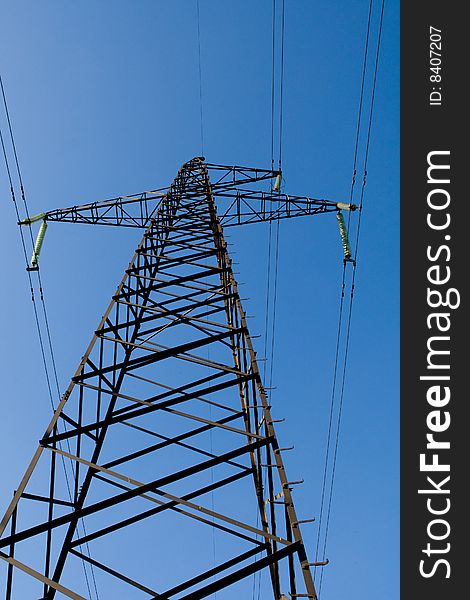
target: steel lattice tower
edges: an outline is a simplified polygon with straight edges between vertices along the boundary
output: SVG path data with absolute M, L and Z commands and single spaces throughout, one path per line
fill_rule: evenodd
M 222 227 L 355 208 L 329 201 L 251 190 L 246 186 L 280 176 L 274 171 L 206 164 L 201 157 L 184 164 L 170 188 L 42 214 L 43 221 L 64 221 L 143 228 L 143 237 L 52 419 L 0 525 L 0 558 L 8 563 L 5 600 L 25 600 L 14 593 L 18 578 L 31 590 L 31 598 L 51 600 L 57 596 L 78 599 L 86 598 L 82 562 L 92 566 L 107 583 L 99 598 L 200 599 L 237 585 L 251 575 L 266 568 L 270 575 L 273 598 L 317 598 L 291 492 L 294 483 L 287 476 L 237 286 Z M 211 562 L 211 535 L 225 540 L 216 565 Z M 161 553 L 173 564 L 171 573 L 158 567 Z M 206 447 L 210 432 L 217 436 L 216 451 Z M 184 560 L 185 551 L 192 554 L 193 560 Z

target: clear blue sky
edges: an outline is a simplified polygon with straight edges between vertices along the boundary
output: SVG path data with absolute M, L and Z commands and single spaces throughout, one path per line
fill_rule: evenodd
M 5 84 L 31 213 L 169 185 L 181 163 L 201 153 L 196 11 L 196 0 L 159 1 L 84 1 L 78 2 L 18 0 L 0 5 L 0 68 Z M 398 1 L 387 1 L 362 227 L 347 382 L 327 556 L 331 561 L 324 574 L 322 599 L 373 600 L 398 597 L 399 461 L 398 398 L 399 287 L 398 274 L 399 164 Z M 342 260 L 336 221 L 334 215 L 286 222 L 281 225 L 273 409 L 276 417 L 287 417 L 277 430 L 282 445 L 296 445 L 286 459 L 290 479 L 306 479 L 294 498 L 302 518 L 318 515 L 331 389 Z M 368 0 L 286 0 L 283 165 L 286 192 L 347 201 L 350 188 Z M 200 0 L 205 154 L 209 162 L 270 167 L 271 1 Z M 50 412 L 19 239 L 4 167 L 0 168 L 2 284 L 0 299 L 1 334 L 0 513 L 4 510 L 50 418 Z M 42 262 L 42 273 L 62 387 L 72 375 L 137 243 L 139 232 L 58 224 L 49 226 Z M 253 226 L 230 232 L 243 288 L 253 333 L 263 334 L 266 286 L 267 227 Z M 303 528 L 313 561 L 316 524 Z M 376 39 L 377 12 L 371 30 Z M 263 354 L 262 337 L 257 348 Z

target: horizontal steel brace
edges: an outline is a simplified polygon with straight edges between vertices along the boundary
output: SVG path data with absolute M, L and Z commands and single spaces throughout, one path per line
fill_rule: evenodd
M 163 598 L 166 599 L 191 587 L 224 571 L 225 570 L 234 566 L 269 548 L 269 544 L 265 543 L 262 546 L 253 548 L 244 553 L 237 556 L 209 570 L 204 573 L 189 580 L 164 592 L 159 595 L 159 598 Z
M 258 545 L 258 546 L 263 544 L 255 538 L 251 538 L 234 530 L 217 523 L 213 520 L 208 520 L 177 507 L 178 503 L 174 501 L 161 504 L 158 500 L 144 493 L 141 497 L 159 505 L 154 508 L 146 511 L 97 531 L 95 531 L 73 541 L 72 547 L 78 546 L 143 520 L 169 509 L 173 511 L 184 515 L 229 534 L 244 540 Z M 240 472 L 192 492 L 183 496 L 183 500 L 190 500 L 204 494 L 239 480 L 251 474 L 253 470 L 246 472 Z M 95 478 L 103 481 L 120 489 L 129 490 L 130 488 L 124 485 L 100 475 L 95 475 Z
M 248 531 L 252 533 L 280 543 L 289 544 L 289 541 L 283 539 L 278 536 L 273 535 L 227 516 L 223 514 L 196 504 L 162 490 L 155 488 L 150 491 L 171 501 L 211 517 Z M 51 450 L 57 453 L 72 460 L 79 462 L 94 470 L 105 473 L 107 475 L 135 486 L 137 490 L 141 489 L 147 485 L 128 476 L 106 468 L 56 448 Z M 164 501 L 151 499 L 165 507 L 166 503 Z M 250 470 L 242 475 L 247 475 Z
M 30 500 L 39 501 L 46 503 L 51 503 L 57 505 L 71 507 L 73 508 L 75 506 L 72 502 L 44 496 L 23 492 L 21 498 Z
M 181 354 L 193 349 L 199 348 L 215 342 L 221 341 L 233 335 L 240 333 L 245 333 L 245 329 L 242 327 L 234 330 L 221 333 L 210 337 L 204 338 L 176 346 L 172 348 L 158 352 L 154 352 L 147 356 L 140 357 L 105 367 L 76 376 L 71 380 L 78 382 L 107 373 L 123 369 L 130 371 L 143 366 L 146 366 L 173 356 L 177 354 Z
M 195 465 L 145 484 L 138 488 L 112 497 L 72 512 L 19 532 L 14 535 L 3 538 L 0 542 L 0 548 L 6 547 L 12 543 L 16 543 L 68 523 L 72 520 L 79 519 L 119 504 L 125 501 L 174 482 L 211 468 L 217 465 L 267 445 L 272 442 L 272 438 L 268 437 L 267 438 L 253 442 L 226 453 L 216 458 Z
M 170 438 L 142 428 L 135 427 L 163 440 L 162 442 L 147 447 L 106 463 L 102 466 L 109 468 L 125 463 L 150 453 L 152 453 L 173 444 L 181 446 L 208 455 L 208 453 L 204 451 L 181 442 L 192 437 L 213 429 L 216 425 L 209 424 L 196 428 L 174 437 Z M 243 413 L 239 412 L 220 419 L 215 423 L 223 424 L 241 417 Z M 246 467 L 237 463 L 230 462 L 229 464 L 245 469 Z
M 160 280 L 159 284 L 147 286 L 144 290 L 148 292 L 155 292 L 170 286 L 178 287 L 183 283 L 209 277 L 220 274 L 223 270 L 218 267 L 210 267 L 199 272 L 190 274 L 185 276 L 174 277 L 173 279 L 165 280 Z M 131 292 L 121 293 L 112 297 L 113 300 L 118 301 L 139 292 L 137 289 L 133 293 Z M 140 266 L 128 270 L 128 274 L 132 272 L 136 273 L 144 268 L 148 270 L 148 266 Z
M 133 580 L 128 577 L 96 560 L 92 559 L 91 557 L 79 552 L 72 547 L 69 551 L 70 553 L 96 567 L 113 576 L 146 593 L 160 598 L 162 596 L 159 595 L 153 590 Z
M 40 443 L 44 446 L 50 444 L 78 435 L 86 431 L 91 431 L 116 423 L 138 417 L 151 412 L 196 398 L 202 394 L 208 394 L 223 390 L 228 388 L 257 378 L 257 374 L 249 374 L 242 377 L 238 377 L 222 383 L 207 387 L 203 390 L 188 393 L 183 397 L 170 398 L 161 402 L 139 408 L 125 408 L 118 411 L 111 417 L 107 419 L 83 426 L 74 431 L 69 431 L 59 434 L 53 435 L 52 432 L 49 436 L 42 439 Z M 178 391 L 179 390 L 172 391 L 159 396 L 155 396 L 154 399 L 165 397 Z
M 299 549 L 300 545 L 297 541 L 283 548 L 228 575 L 204 587 L 194 591 L 187 595 L 180 597 L 179 600 L 199 600 L 208 596 L 240 580 L 245 578 L 262 569 L 274 563 L 278 563 L 282 559 L 292 555 Z M 161 600 L 161 597 L 155 597 L 151 600 Z

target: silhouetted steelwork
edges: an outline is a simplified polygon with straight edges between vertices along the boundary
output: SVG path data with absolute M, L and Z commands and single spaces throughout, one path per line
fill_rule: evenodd
M 248 190 L 247 185 L 275 178 L 279 172 L 242 167 L 205 164 L 209 173 L 215 174 L 215 180 L 211 185 L 212 198 L 223 200 L 219 207 L 219 219 L 223 227 L 252 223 L 332 212 L 350 206 L 329 200 L 283 194 L 275 192 Z M 129 196 L 115 198 L 108 200 L 51 211 L 41 215 L 45 221 L 55 221 L 94 224 L 146 228 L 162 200 L 171 188 L 160 189 Z M 188 186 L 185 192 L 187 198 L 197 197 L 200 191 L 197 187 Z M 352 211 L 356 207 L 351 205 Z
M 58 594 L 77 599 L 86 597 L 82 563 L 94 566 L 101 598 L 200 599 L 230 586 L 260 570 L 268 569 L 275 600 L 288 590 L 291 597 L 317 598 L 291 493 L 295 481 L 288 481 L 256 358 L 221 225 L 232 225 L 339 210 L 335 202 L 245 190 L 247 185 L 278 176 L 276 171 L 209 165 L 197 157 L 184 165 L 168 189 L 45 213 L 44 220 L 144 227 L 145 233 L 81 361 L 0 524 L 0 556 L 8 565 L 5 600 L 24 600 L 13 592 L 18 578 L 31 598 L 51 600 Z M 224 537 L 220 563 L 212 564 L 213 531 Z M 217 215 L 216 198 L 229 203 Z M 217 436 L 214 451 L 210 435 Z

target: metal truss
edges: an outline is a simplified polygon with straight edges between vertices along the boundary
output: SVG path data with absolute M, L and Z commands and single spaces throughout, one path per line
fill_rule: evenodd
M 0 524 L 0 558 L 7 563 L 6 600 L 30 598 L 51 600 L 57 596 L 79 599 L 88 598 L 85 576 L 90 580 L 90 565 L 102 598 L 200 599 L 241 584 L 258 571 L 267 571 L 273 598 L 317 598 L 291 492 L 295 482 L 287 478 L 271 415 L 221 225 L 231 225 L 338 210 L 338 203 L 276 194 L 242 191 L 244 185 L 277 177 L 278 172 L 206 164 L 201 157 L 184 164 L 171 186 L 163 190 L 45 213 L 45 220 L 145 227 L 144 235 L 79 365 Z M 219 561 L 213 562 L 211 549 L 215 536 L 222 541 Z M 216 199 L 229 199 L 229 205 L 217 213 Z
M 336 212 L 341 209 L 355 210 L 356 206 L 329 200 L 283 194 L 273 191 L 258 191 L 247 188 L 248 185 L 272 179 L 281 174 L 277 171 L 272 171 L 243 167 L 206 164 L 207 172 L 213 175 L 214 180 L 211 185 L 212 195 L 218 207 L 219 220 L 224 227 L 245 224 L 332 212 Z M 108 200 L 51 211 L 43 214 L 42 218 L 46 221 L 54 221 L 147 228 L 162 200 L 169 193 L 169 187 L 129 196 L 124 196 Z M 189 185 L 185 191 L 187 198 L 197 197 L 199 193 L 198 187 Z

